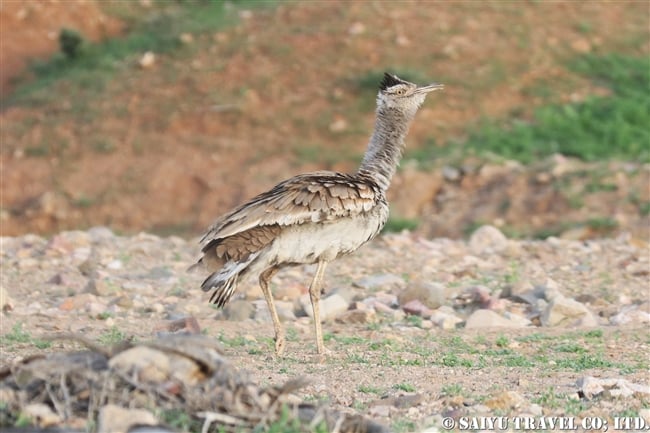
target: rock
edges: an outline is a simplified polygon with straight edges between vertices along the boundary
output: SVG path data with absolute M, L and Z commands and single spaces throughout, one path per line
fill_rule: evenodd
M 447 309 L 449 307 L 441 307 L 431 313 L 430 318 L 431 322 L 435 325 L 443 329 L 449 330 L 450 329 L 455 329 L 457 324 L 461 323 L 463 320 L 455 315 L 452 309 L 452 312 L 448 312 Z
M 536 286 L 533 288 L 519 293 L 515 293 L 511 295 L 511 299 L 516 302 L 524 303 L 535 307 L 540 299 L 545 299 L 545 288 L 542 286 Z
M 117 297 L 113 302 L 118 306 L 125 309 L 129 309 L 133 307 L 133 299 L 129 296 L 124 295 Z
M 169 376 L 171 371 L 169 358 L 164 352 L 144 346 L 137 346 L 126 350 L 112 357 L 109 361 L 109 367 L 118 369 L 128 375 L 135 374 L 141 381 L 153 383 L 160 383 L 166 380 Z
M 102 312 L 105 308 L 105 305 L 99 301 L 98 297 L 90 293 L 81 293 L 67 298 L 60 304 L 58 308 L 63 311 L 69 311 L 87 309 L 90 304 L 94 303 L 102 305 L 101 310 Z
M 349 310 L 342 313 L 336 320 L 337 322 L 347 324 L 363 324 L 374 323 L 376 320 L 376 314 L 374 310 L 366 309 L 368 310 L 356 309 L 354 310 Z
M 114 233 L 108 227 L 100 226 L 91 227 L 87 232 L 92 242 L 96 243 L 100 243 L 105 242 L 110 239 L 114 239 L 115 237 Z
M 609 378 L 596 378 L 589 376 L 579 378 L 576 382 L 578 389 L 578 393 L 581 397 L 589 400 L 595 397 L 622 398 L 648 398 L 650 395 L 650 386 L 637 384 L 631 382 L 624 379 Z
M 496 395 L 490 399 L 485 402 L 485 405 L 494 410 L 506 411 L 520 408 L 525 402 L 525 398 L 518 393 L 514 391 L 505 391 Z
M 319 301 L 320 313 L 321 322 L 333 319 L 348 310 L 349 303 L 341 296 L 337 294 L 333 294 Z M 313 318 L 313 313 L 309 293 L 300 297 L 300 303 L 304 312 L 310 317 Z
M 394 274 L 381 274 L 364 277 L 354 283 L 354 285 L 363 289 L 371 291 L 379 291 L 377 290 L 387 291 L 398 290 L 406 286 L 406 283 L 402 277 Z
M 118 286 L 110 280 L 103 278 L 91 278 L 88 282 L 84 290 L 94 295 L 102 297 L 107 296 L 115 295 L 118 290 Z
M 244 300 L 235 300 L 228 303 L 222 310 L 220 315 L 224 317 L 225 319 L 233 321 L 240 321 L 252 318 L 255 312 L 255 306 L 251 302 Z
M 650 323 L 650 301 L 647 301 L 639 305 L 631 305 L 623 307 L 619 313 L 611 317 L 610 318 L 610 323 L 614 325 L 637 324 L 646 324 Z
M 187 317 L 166 321 L 156 327 L 155 331 L 157 335 L 164 334 L 200 334 L 201 330 L 200 326 L 196 318 L 192 316 L 187 316 Z
M 454 182 L 459 180 L 461 176 L 461 171 L 457 168 L 447 165 L 445 165 L 442 169 L 442 174 L 443 176 L 446 181 Z
M 379 291 L 374 294 L 374 298 L 379 302 L 389 307 L 393 308 L 397 308 L 399 305 L 398 297 L 393 294 Z
M 366 29 L 365 25 L 362 23 L 357 21 L 353 23 L 352 24 L 348 29 L 348 33 L 353 36 L 359 35 L 365 33 Z
M 540 318 L 542 326 L 577 327 L 582 327 L 597 326 L 598 322 L 595 316 L 588 310 L 586 306 L 572 299 L 561 296 L 557 296 L 551 300 L 546 308 L 542 313 Z
M 58 424 L 63 420 L 55 413 L 52 410 L 48 405 L 41 403 L 33 403 L 23 407 L 22 413 L 25 417 L 34 421 L 39 427 L 44 428 Z
M 542 285 L 536 285 L 534 290 L 541 290 L 543 294 L 544 299 L 550 302 L 555 298 L 559 296 L 563 296 L 561 293 L 559 284 L 551 278 L 547 278 L 546 283 Z
M 194 38 L 192 34 L 190 33 L 183 33 L 181 34 L 180 34 L 179 38 L 182 43 L 188 45 L 194 42 Z
M 148 69 L 154 66 L 156 61 L 156 57 L 154 53 L 150 51 L 146 51 L 143 55 L 139 60 L 139 64 L 141 68 L 146 69 Z
M 465 327 L 469 329 L 472 328 L 516 328 L 523 327 L 523 325 L 517 322 L 510 320 L 491 310 L 479 309 L 470 315 L 466 321 Z
M 406 313 L 412 315 L 423 317 L 430 317 L 433 311 L 417 299 L 414 299 L 402 305 L 402 310 Z
M 329 293 L 328 297 L 334 294 L 340 295 L 348 304 L 352 304 L 355 301 L 359 299 L 360 292 L 359 290 L 349 286 L 342 286 L 344 287 L 339 287 Z
M 508 248 L 508 240 L 506 237 L 500 230 L 493 226 L 489 225 L 484 225 L 475 230 L 470 237 L 469 242 L 469 247 L 473 254 L 478 254 L 476 255 L 502 252 Z
M 436 309 L 445 303 L 447 299 L 447 290 L 445 286 L 439 283 L 433 282 L 414 281 L 409 283 L 405 290 L 398 295 L 398 301 L 402 306 L 414 300 L 418 300 L 423 304 L 430 309 Z
M 127 433 L 132 426 L 152 425 L 156 425 L 157 421 L 153 414 L 146 410 L 140 409 L 126 409 L 113 404 L 108 404 L 100 409 L 98 419 L 97 433 Z

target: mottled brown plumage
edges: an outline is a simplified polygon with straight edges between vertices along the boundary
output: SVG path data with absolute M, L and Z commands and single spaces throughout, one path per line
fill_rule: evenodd
M 317 269 L 309 290 L 313 309 L 318 354 L 324 351 L 320 321 L 319 302 L 325 268 L 328 262 L 352 252 L 378 234 L 388 218 L 388 205 L 385 194 L 400 158 L 409 125 L 427 93 L 442 88 L 437 84 L 421 87 L 386 73 L 377 97 L 377 122 L 364 159 L 358 173 L 351 174 L 323 171 L 299 175 L 285 181 L 221 217 L 209 229 L 201 240 L 203 256 L 196 265 L 203 264 L 211 273 L 202 284 L 203 291 L 214 291 L 210 300 L 221 307 L 227 303 L 235 291 L 238 281 L 249 275 L 259 275 L 259 282 L 270 310 L 275 332 L 277 354 L 284 351 L 284 336 L 269 287 L 270 280 L 281 267 L 303 264 L 318 263 Z

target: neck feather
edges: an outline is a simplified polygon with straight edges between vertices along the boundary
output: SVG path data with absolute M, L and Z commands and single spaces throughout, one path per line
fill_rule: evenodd
M 401 158 L 405 145 L 404 141 L 415 113 L 409 113 L 401 110 L 380 105 L 377 109 L 375 128 L 362 162 L 358 173 L 371 177 L 383 190 L 387 190 Z

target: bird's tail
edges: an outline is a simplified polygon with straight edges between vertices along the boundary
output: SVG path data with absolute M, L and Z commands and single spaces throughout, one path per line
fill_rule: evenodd
M 238 262 L 228 262 L 219 270 L 213 273 L 205 279 L 201 286 L 202 290 L 206 292 L 214 290 L 210 298 L 210 302 L 215 304 L 221 308 L 228 302 L 236 290 L 238 281 L 242 275 L 246 273 L 248 267 L 258 256 L 259 252 L 247 256 L 246 260 Z

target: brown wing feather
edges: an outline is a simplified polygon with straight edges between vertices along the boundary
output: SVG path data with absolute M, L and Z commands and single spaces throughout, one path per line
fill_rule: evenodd
M 204 245 L 204 252 L 215 240 L 223 240 L 218 244 L 223 245 L 232 238 L 236 238 L 237 242 L 250 241 L 256 228 L 289 226 L 309 222 L 325 222 L 341 217 L 356 215 L 370 211 L 382 198 L 382 193 L 378 186 L 370 179 L 356 175 L 351 175 L 332 172 L 315 172 L 294 177 L 279 184 L 269 191 L 259 195 L 247 203 L 226 214 L 214 223 L 201 241 Z M 244 237 L 247 232 L 251 232 L 251 238 Z M 243 237 L 235 237 L 239 233 Z
M 221 239 L 214 239 L 204 245 L 203 249 L 204 255 L 201 260 L 209 270 L 214 271 L 222 268 L 225 263 L 229 261 L 245 261 L 251 253 L 254 253 L 262 249 L 274 240 L 281 230 L 281 227 L 277 225 L 267 226 L 256 227 L 234 235 Z

